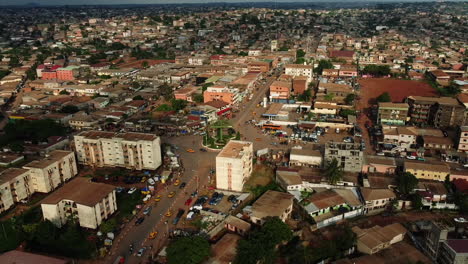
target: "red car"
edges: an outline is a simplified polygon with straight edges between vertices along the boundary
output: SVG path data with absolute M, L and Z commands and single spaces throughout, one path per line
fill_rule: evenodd
M 186 200 L 185 204 L 186 206 L 190 206 L 191 202 L 192 204 L 192 199 L 190 198 Z

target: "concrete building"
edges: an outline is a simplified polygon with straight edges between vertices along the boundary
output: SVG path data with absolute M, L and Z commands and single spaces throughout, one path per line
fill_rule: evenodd
M 420 179 L 440 181 L 444 181 L 449 174 L 450 176 L 450 169 L 447 164 L 441 163 L 431 163 L 427 162 L 409 161 L 404 161 L 404 168 L 405 172 L 412 173 L 416 178 Z
M 15 168 L 8 168 L 0 173 L 0 213 L 6 211 L 15 205 L 14 204 L 28 199 L 34 192 L 34 189 L 29 185 L 30 181 L 30 174 L 29 170 L 25 169 Z
M 395 193 L 392 190 L 388 189 L 377 189 L 365 188 L 361 188 L 361 193 L 365 201 L 366 205 L 365 209 L 367 214 L 377 210 L 380 212 L 390 205 L 391 201 L 395 199 L 396 197 Z
M 468 150 L 468 126 L 463 126 L 459 128 L 461 129 L 460 130 L 458 142 L 458 151 L 463 152 L 467 152 Z
M 274 81 L 270 86 L 270 101 L 274 101 L 275 102 L 279 100 L 287 100 L 290 98 L 291 92 L 291 82 L 279 81 Z
M 31 181 L 29 184 L 35 192 L 48 193 L 54 190 L 73 177 L 77 175 L 78 171 L 74 152 L 70 151 L 57 150 L 50 152 L 43 160 L 36 160 L 27 164 L 22 168 L 29 170 Z
M 250 176 L 253 168 L 253 143 L 244 141 L 231 140 L 216 157 L 216 185 L 217 189 L 241 192 L 244 184 Z
M 253 203 L 252 207 L 251 222 L 262 225 L 266 217 L 278 217 L 284 222 L 289 218 L 292 212 L 293 208 L 293 202 L 294 196 L 288 193 L 281 192 L 269 190 L 261 196 L 258 200 Z
M 440 244 L 438 257 L 437 259 L 437 263 L 444 264 L 466 264 L 468 261 L 468 239 L 449 239 L 444 241 Z
M 292 64 L 287 64 L 285 67 L 285 74 L 293 76 L 304 76 L 308 78 L 307 83 L 311 82 L 313 77 L 313 67 L 312 65 Z
M 76 151 L 77 151 L 78 162 L 82 164 L 99 167 L 103 167 L 107 166 L 114 167 L 123 167 L 131 169 L 141 170 L 145 169 L 150 170 L 156 170 L 162 163 L 160 144 L 160 138 L 152 134 L 138 133 L 121 133 L 98 131 L 84 131 L 74 137 Z
M 320 167 L 322 164 L 322 159 L 323 161 L 322 155 L 319 150 L 307 149 L 297 149 L 293 148 L 290 153 L 289 164 L 290 167 L 298 166 L 301 167 Z
M 335 159 L 337 160 L 339 165 L 346 171 L 353 172 L 360 172 L 362 168 L 363 162 L 363 152 L 360 144 L 356 143 L 329 142 L 325 144 L 325 152 L 324 156 L 327 163 Z
M 409 107 L 407 103 L 395 103 L 379 102 L 378 107 L 379 105 L 378 114 L 378 123 L 389 125 L 405 125 L 408 118 L 408 111 Z
M 44 219 L 49 220 L 59 227 L 65 224 L 70 217 L 77 219 L 81 227 L 96 229 L 100 224 L 117 210 L 117 204 L 116 200 L 115 187 L 111 185 L 100 183 L 94 183 L 85 178 L 79 177 L 70 182 L 44 199 L 41 203 L 42 210 Z

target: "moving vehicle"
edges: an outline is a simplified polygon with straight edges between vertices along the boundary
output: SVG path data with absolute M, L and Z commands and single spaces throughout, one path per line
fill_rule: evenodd
M 172 191 L 168 194 L 168 198 L 171 198 L 175 196 L 175 192 L 173 191 Z
M 162 201 L 161 200 L 161 195 L 157 195 L 154 200 L 156 202 Z
M 281 130 L 282 126 L 281 128 L 281 125 L 268 124 L 264 124 L 262 127 L 262 129 L 269 130 Z
M 132 187 L 128 192 L 128 194 L 133 194 L 137 189 L 138 188 Z
M 146 247 L 141 248 L 138 252 L 137 255 L 139 257 L 143 256 L 144 253 L 146 249 Z
M 140 217 L 136 220 L 135 225 L 136 226 L 137 226 L 141 224 L 141 222 L 142 224 L 145 219 L 144 217 Z
M 151 240 L 155 239 L 158 233 L 159 232 L 151 232 L 148 237 L 148 239 L 152 239 Z
M 179 185 L 179 189 L 181 189 L 185 188 L 186 184 L 185 182 L 182 182 L 180 186 Z
M 178 179 L 174 182 L 174 186 L 178 186 L 180 184 L 180 180 Z
M 186 150 L 186 151 L 190 153 L 194 153 L 196 152 L 192 149 L 190 148 Z
M 190 198 L 188 198 L 185 203 L 186 206 L 189 206 L 191 204 L 193 200 Z
M 193 211 L 191 211 L 187 214 L 186 219 L 189 220 L 193 219 L 193 218 L 195 214 Z
M 203 148 L 198 149 L 202 152 L 207 152 L 207 150 Z
M 172 212 L 169 210 L 168 210 L 165 215 L 167 217 L 168 217 L 172 216 Z
M 150 215 L 152 208 L 152 206 L 150 206 L 146 208 L 143 212 L 144 215 Z

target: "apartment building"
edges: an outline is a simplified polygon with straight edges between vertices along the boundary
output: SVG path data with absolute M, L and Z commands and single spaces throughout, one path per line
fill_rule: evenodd
M 241 192 L 244 184 L 251 174 L 253 166 L 253 143 L 245 141 L 231 140 L 216 157 L 216 185 L 217 189 Z
M 468 239 L 448 239 L 440 243 L 439 252 L 437 262 L 441 264 L 464 264 L 468 262 Z
M 378 123 L 389 125 L 405 125 L 408 119 L 408 111 L 409 107 L 407 103 L 395 103 L 383 102 L 379 102 L 378 107 Z
M 363 164 L 363 159 L 364 155 L 360 144 L 356 143 L 329 142 L 325 144 L 325 152 L 324 156 L 327 163 L 335 159 L 337 160 L 339 165 L 346 171 L 353 172 L 360 172 Z
M 253 203 L 252 208 L 252 213 L 250 217 L 252 222 L 258 224 L 263 224 L 266 217 L 277 217 L 284 222 L 289 218 L 292 212 L 293 208 L 293 203 L 294 197 L 292 194 L 270 190 L 268 190 L 257 200 Z
M 29 185 L 30 181 L 30 174 L 29 170 L 25 169 L 17 168 L 8 168 L 0 173 L 0 213 L 6 211 L 12 207 L 16 203 L 27 200 L 34 192 L 34 189 Z
M 468 150 L 468 126 L 461 126 L 460 129 L 458 143 L 458 151 L 463 152 L 467 152 Z
M 438 97 L 413 96 L 409 96 L 406 100 L 409 106 L 409 113 L 410 121 L 415 124 L 432 124 L 431 119 L 435 110 L 434 107 L 438 100 L 443 100 L 447 97 L 436 98 Z
M 451 98 L 453 100 L 447 100 L 439 102 L 436 109 L 434 117 L 434 127 L 450 127 L 463 125 L 464 121 L 465 113 L 465 107 L 460 104 L 458 100 Z
M 255 61 L 257 62 L 252 62 L 248 64 L 248 72 L 256 72 L 265 73 L 271 70 L 271 64 L 270 62 L 260 61 Z
M 81 227 L 96 229 L 105 220 L 117 210 L 115 187 L 111 185 L 100 183 L 94 183 L 85 178 L 79 177 L 71 181 L 61 188 L 42 200 L 41 205 L 44 219 L 49 220 L 59 227 L 65 224 L 69 218 L 73 218 L 77 220 Z
M 77 175 L 77 166 L 74 152 L 61 150 L 56 150 L 49 153 L 44 159 L 32 161 L 24 166 L 23 168 L 29 170 L 31 182 L 29 184 L 35 192 L 48 193 L 54 190 L 73 177 Z
M 433 125 L 436 127 L 448 127 L 452 126 L 463 125 L 465 117 L 465 107 L 456 99 L 449 97 L 435 97 L 413 96 L 409 96 L 406 100 L 409 106 L 409 115 L 411 123 L 418 124 Z
M 409 161 L 405 161 L 404 166 L 405 172 L 412 173 L 415 177 L 419 179 L 439 181 L 444 181 L 450 173 L 450 168 L 446 164 L 442 163 L 431 163 L 425 162 Z
M 312 81 L 313 75 L 313 67 L 312 65 L 292 64 L 287 64 L 285 67 L 285 74 L 293 76 L 304 76 L 308 78 L 307 82 L 308 82 Z
M 120 133 L 100 131 L 84 131 L 74 137 L 76 151 L 79 163 L 92 166 L 101 167 L 109 166 L 112 167 L 123 167 L 131 169 L 141 170 L 145 169 L 150 170 L 156 170 L 162 163 L 160 144 L 160 138 L 152 134 L 138 133 Z
M 274 81 L 270 86 L 270 101 L 274 101 L 275 102 L 279 100 L 287 100 L 290 98 L 291 92 L 291 82 L 279 81 Z

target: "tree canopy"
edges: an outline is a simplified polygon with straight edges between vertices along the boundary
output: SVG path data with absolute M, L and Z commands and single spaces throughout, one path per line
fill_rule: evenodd
M 379 102 L 391 102 L 391 97 L 388 92 L 384 92 L 375 99 Z
M 207 240 L 199 236 L 192 236 L 188 237 L 183 237 L 176 240 L 170 243 L 167 249 L 167 256 L 169 264 L 195 264 L 202 263 L 206 258 L 210 256 L 210 246 Z
M 366 74 L 371 75 L 375 77 L 380 77 L 387 76 L 389 75 L 391 71 L 389 66 L 387 65 L 366 65 L 364 69 L 362 71 L 363 74 Z
M 325 164 L 325 169 L 324 173 L 329 183 L 333 185 L 335 184 L 343 178 L 343 171 L 342 167 L 340 167 L 337 159 L 335 158 L 331 159 L 333 160 L 328 161 L 326 165 Z
M 331 61 L 329 60 L 321 60 L 318 63 L 318 65 L 314 70 L 317 74 L 321 75 L 324 69 L 332 69 L 333 67 L 333 65 Z
M 401 172 L 403 173 L 398 173 L 397 178 L 397 188 L 399 192 L 403 195 L 408 195 L 416 187 L 418 183 L 418 179 L 412 174 L 408 172 Z

